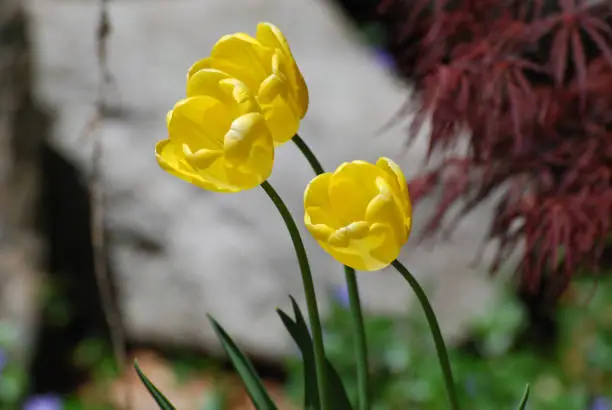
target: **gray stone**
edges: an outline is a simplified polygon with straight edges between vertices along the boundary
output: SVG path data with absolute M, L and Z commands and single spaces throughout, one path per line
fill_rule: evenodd
M 159 170 L 152 152 L 155 142 L 166 137 L 165 114 L 184 93 L 186 71 L 192 62 L 206 55 L 219 36 L 236 31 L 254 32 L 258 21 L 272 21 L 284 31 L 309 86 L 311 105 L 300 131 L 328 169 L 348 160 L 361 159 L 373 161 L 384 154 L 398 161 L 409 177 L 420 171 L 425 147 L 422 138 L 404 155 L 405 130 L 397 127 L 381 136 L 378 131 L 406 101 L 410 91 L 377 64 L 373 53 L 363 47 L 328 3 L 322 0 L 297 1 L 279 0 L 179 0 L 170 1 L 111 1 L 110 14 L 113 31 L 110 42 L 110 67 L 115 79 L 112 114 L 99 128 L 104 147 L 103 161 L 112 266 L 119 280 L 120 302 L 130 339 L 214 348 L 218 345 L 204 315 L 211 312 L 249 352 L 271 357 L 294 351 L 273 308 L 287 306 L 289 293 L 303 303 L 299 271 L 289 237 L 276 210 L 260 189 L 229 195 L 207 193 Z M 58 116 L 52 144 L 87 173 L 91 163 L 91 146 L 79 137 L 92 112 L 98 84 L 95 45 L 98 4 L 92 1 L 30 0 L 30 9 L 35 22 L 40 97 L 53 106 Z M 433 303 L 440 311 L 444 328 L 449 335 L 456 334 L 460 322 L 484 305 L 490 293 L 482 269 L 469 266 L 484 235 L 489 207 L 463 223 L 453 241 L 432 249 L 408 246 L 402 258 L 427 285 L 437 284 Z M 313 173 L 292 143 L 279 148 L 272 181 L 301 223 L 303 190 Z M 391 269 L 379 273 L 359 273 L 367 309 L 380 312 L 405 311 L 412 293 Z M 326 255 L 303 229 L 323 310 L 328 307 L 329 293 L 344 280 L 341 267 Z M 426 203 L 415 214 L 417 229 L 431 209 Z

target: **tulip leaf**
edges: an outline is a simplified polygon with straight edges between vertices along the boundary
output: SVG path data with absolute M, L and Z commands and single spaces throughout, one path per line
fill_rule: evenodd
M 286 328 L 298 346 L 302 354 L 303 363 L 304 381 L 305 384 L 304 389 L 305 393 L 304 400 L 304 409 L 309 410 L 319 410 L 319 397 L 316 380 L 316 373 L 313 350 L 303 338 L 299 331 L 298 325 L 284 312 L 278 308 L 277 312 Z
M 209 315 L 209 320 L 216 334 L 234 367 L 244 384 L 251 400 L 257 410 L 277 410 L 276 406 L 270 397 L 261 380 L 257 374 L 252 364 L 245 355 L 239 348 L 228 334 L 219 324 L 216 320 Z
M 154 399 L 157 404 L 161 410 L 177 410 L 174 406 L 157 388 L 147 377 L 142 371 L 139 366 L 137 360 L 134 360 L 134 365 L 136 372 L 142 382 Z
M 314 355 L 314 349 L 311 337 L 304 317 L 299 307 L 294 298 L 290 296 L 295 319 L 291 319 L 286 313 L 279 309 L 277 311 L 283 323 L 299 348 L 302 354 L 304 365 L 305 393 L 305 408 L 319 410 L 319 400 Z M 330 402 L 334 403 L 334 407 L 339 410 L 351 410 L 352 406 L 349 399 L 341 379 L 338 373 L 331 362 L 326 357 L 328 391 Z
M 522 398 L 517 409 L 518 410 L 525 410 L 529 396 L 530 391 L 530 387 L 529 384 L 527 384 Z

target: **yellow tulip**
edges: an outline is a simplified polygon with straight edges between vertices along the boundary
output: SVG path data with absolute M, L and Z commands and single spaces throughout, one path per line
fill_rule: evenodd
M 301 119 L 305 116 L 308 106 L 308 90 L 302 75 L 294 59 L 288 44 L 282 32 L 274 25 L 267 23 L 258 23 L 256 39 L 242 32 L 224 36 L 214 46 L 209 56 L 197 62 L 188 70 L 187 97 L 208 93 L 209 84 L 202 72 L 208 69 L 220 70 L 245 83 L 255 96 L 262 109 L 276 145 L 287 142 L 297 133 Z
M 268 178 L 272 171 L 274 159 L 274 147 L 272 137 L 260 108 L 246 85 L 224 73 L 209 69 L 204 77 L 210 85 L 209 93 L 185 98 L 178 102 L 167 115 L 168 139 L 158 142 L 155 149 L 158 163 L 166 171 L 204 189 L 219 192 L 238 192 L 256 187 Z
M 341 263 L 357 270 L 374 271 L 386 267 L 398 257 L 402 246 L 407 242 L 411 230 L 412 210 L 405 178 L 400 168 L 391 160 L 383 157 L 379 159 L 375 165 L 364 161 L 355 161 L 340 165 L 335 172 L 322 174 L 314 178 L 307 187 L 304 194 L 305 222 L 307 228 L 323 249 Z

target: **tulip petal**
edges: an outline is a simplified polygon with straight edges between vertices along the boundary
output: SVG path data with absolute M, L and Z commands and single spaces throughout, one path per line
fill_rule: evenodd
M 375 223 L 370 227 L 370 238 L 376 238 L 377 245 L 375 245 L 373 240 L 370 252 L 371 257 L 378 262 L 378 267 L 374 268 L 376 264 L 372 264 L 368 270 L 377 270 L 386 267 L 399 257 L 404 242 L 398 242 L 395 237 L 393 227 L 388 225 Z
M 272 138 L 263 117 L 260 113 L 249 113 L 238 118 L 234 121 L 225 137 L 224 146 L 228 179 L 234 183 L 255 187 L 268 178 L 272 171 L 274 152 Z
M 156 159 L 161 168 L 167 172 L 187 182 L 206 190 L 228 193 L 241 191 L 240 187 L 232 186 L 218 179 L 212 178 L 203 178 L 197 171 L 187 164 L 184 159 L 182 146 L 169 140 L 162 140 L 156 144 L 155 150 L 156 152 Z
M 186 96 L 189 97 L 204 95 L 215 98 L 220 101 L 226 102 L 228 98 L 227 93 L 221 88 L 220 83 L 223 80 L 232 78 L 230 75 L 217 69 L 209 68 L 201 68 L 190 76 L 187 82 Z
M 365 214 L 365 219 L 372 223 L 380 223 L 387 224 L 394 228 L 398 241 L 403 242 L 405 237 L 407 240 L 407 232 L 405 224 L 405 215 L 399 207 L 393 192 L 388 183 L 388 181 L 381 177 L 378 177 L 375 182 L 379 192 L 370 202 L 367 206 Z
M 207 57 L 204 58 L 199 60 L 191 66 L 188 70 L 187 78 L 188 80 L 197 72 L 203 69 L 209 69 L 213 68 L 212 59 L 213 58 Z
M 227 109 L 219 100 L 208 96 L 198 96 L 185 99 L 178 102 L 173 109 L 172 114 L 168 116 L 168 129 L 170 139 L 179 143 L 188 145 L 193 153 L 201 149 L 217 149 L 221 148 L 224 135 L 231 124 L 231 119 Z
M 293 58 L 289 45 L 284 35 L 278 27 L 270 23 L 262 22 L 257 25 L 256 37 L 259 42 L 265 46 L 272 48 L 280 49 L 288 58 Z
M 248 161 L 255 142 L 259 138 L 268 138 L 269 132 L 265 125 L 265 121 L 261 114 L 257 113 L 250 113 L 240 117 L 233 121 L 229 130 L 225 136 L 224 141 L 225 156 L 229 164 L 237 166 L 244 164 Z
M 305 115 L 308 109 L 309 99 L 308 90 L 303 77 L 296 63 L 285 37 L 278 27 L 272 24 L 263 22 L 258 24 L 256 37 L 265 46 L 282 50 L 285 55 L 288 62 L 287 70 L 290 75 L 290 80 L 293 84 L 295 97 L 298 110 L 298 116 L 301 120 Z
M 273 104 L 262 104 L 262 109 L 276 145 L 280 145 L 290 140 L 299 131 L 300 120 L 287 102 L 282 99 L 277 99 Z
M 364 219 L 366 209 L 372 197 L 379 193 L 375 185 L 375 178 L 381 174 L 380 170 L 373 165 L 364 161 L 352 161 L 354 162 L 342 164 L 333 174 L 330 184 L 329 193 L 331 206 L 334 214 L 341 220 L 343 225 L 347 225 L 352 222 L 359 221 Z
M 319 207 L 331 210 L 329 194 L 330 183 L 332 178 L 332 173 L 327 172 L 319 175 L 313 178 L 307 186 L 304 193 L 304 203 L 305 209 L 312 207 Z
M 271 62 L 273 50 L 265 46 L 252 37 L 244 33 L 235 33 L 235 34 L 223 36 L 215 45 L 212 50 L 210 56 L 213 60 L 213 67 L 228 73 L 232 76 L 240 79 L 249 85 L 250 89 L 254 84 L 248 84 L 247 78 L 252 78 L 258 84 L 266 78 L 271 71 Z M 255 91 L 256 87 L 251 89 Z
M 396 205 L 402 216 L 407 232 L 406 234 L 409 235 L 412 223 L 412 210 L 410 198 L 405 177 L 400 167 L 393 161 L 386 157 L 382 157 L 377 161 L 376 166 L 384 171 L 388 176 L 387 180 L 394 194 Z

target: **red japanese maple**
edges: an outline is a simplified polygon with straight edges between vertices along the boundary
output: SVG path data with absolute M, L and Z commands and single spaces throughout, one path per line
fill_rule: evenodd
M 496 271 L 518 244 L 523 244 L 525 250 L 519 269 L 528 285 L 536 286 L 544 274 L 563 289 L 570 277 L 583 268 L 599 269 L 606 240 L 611 233 L 612 197 L 612 0 L 597 3 L 577 0 L 381 0 L 378 10 L 391 31 L 389 47 L 396 58 L 399 72 L 414 84 L 420 104 L 412 126 L 418 129 L 430 117 L 429 155 L 442 151 L 448 157 L 431 171 L 410 183 L 415 202 L 440 185 L 442 190 L 442 199 L 434 216 L 425 229 L 426 236 L 438 233 L 450 208 L 460 200 L 465 200 L 458 217 L 463 216 L 500 187 L 505 188 L 492 222 L 489 239 L 498 240 L 499 248 L 492 269 Z M 448 152 L 459 140 L 462 129 L 468 131 L 469 150 L 465 156 L 448 156 Z

